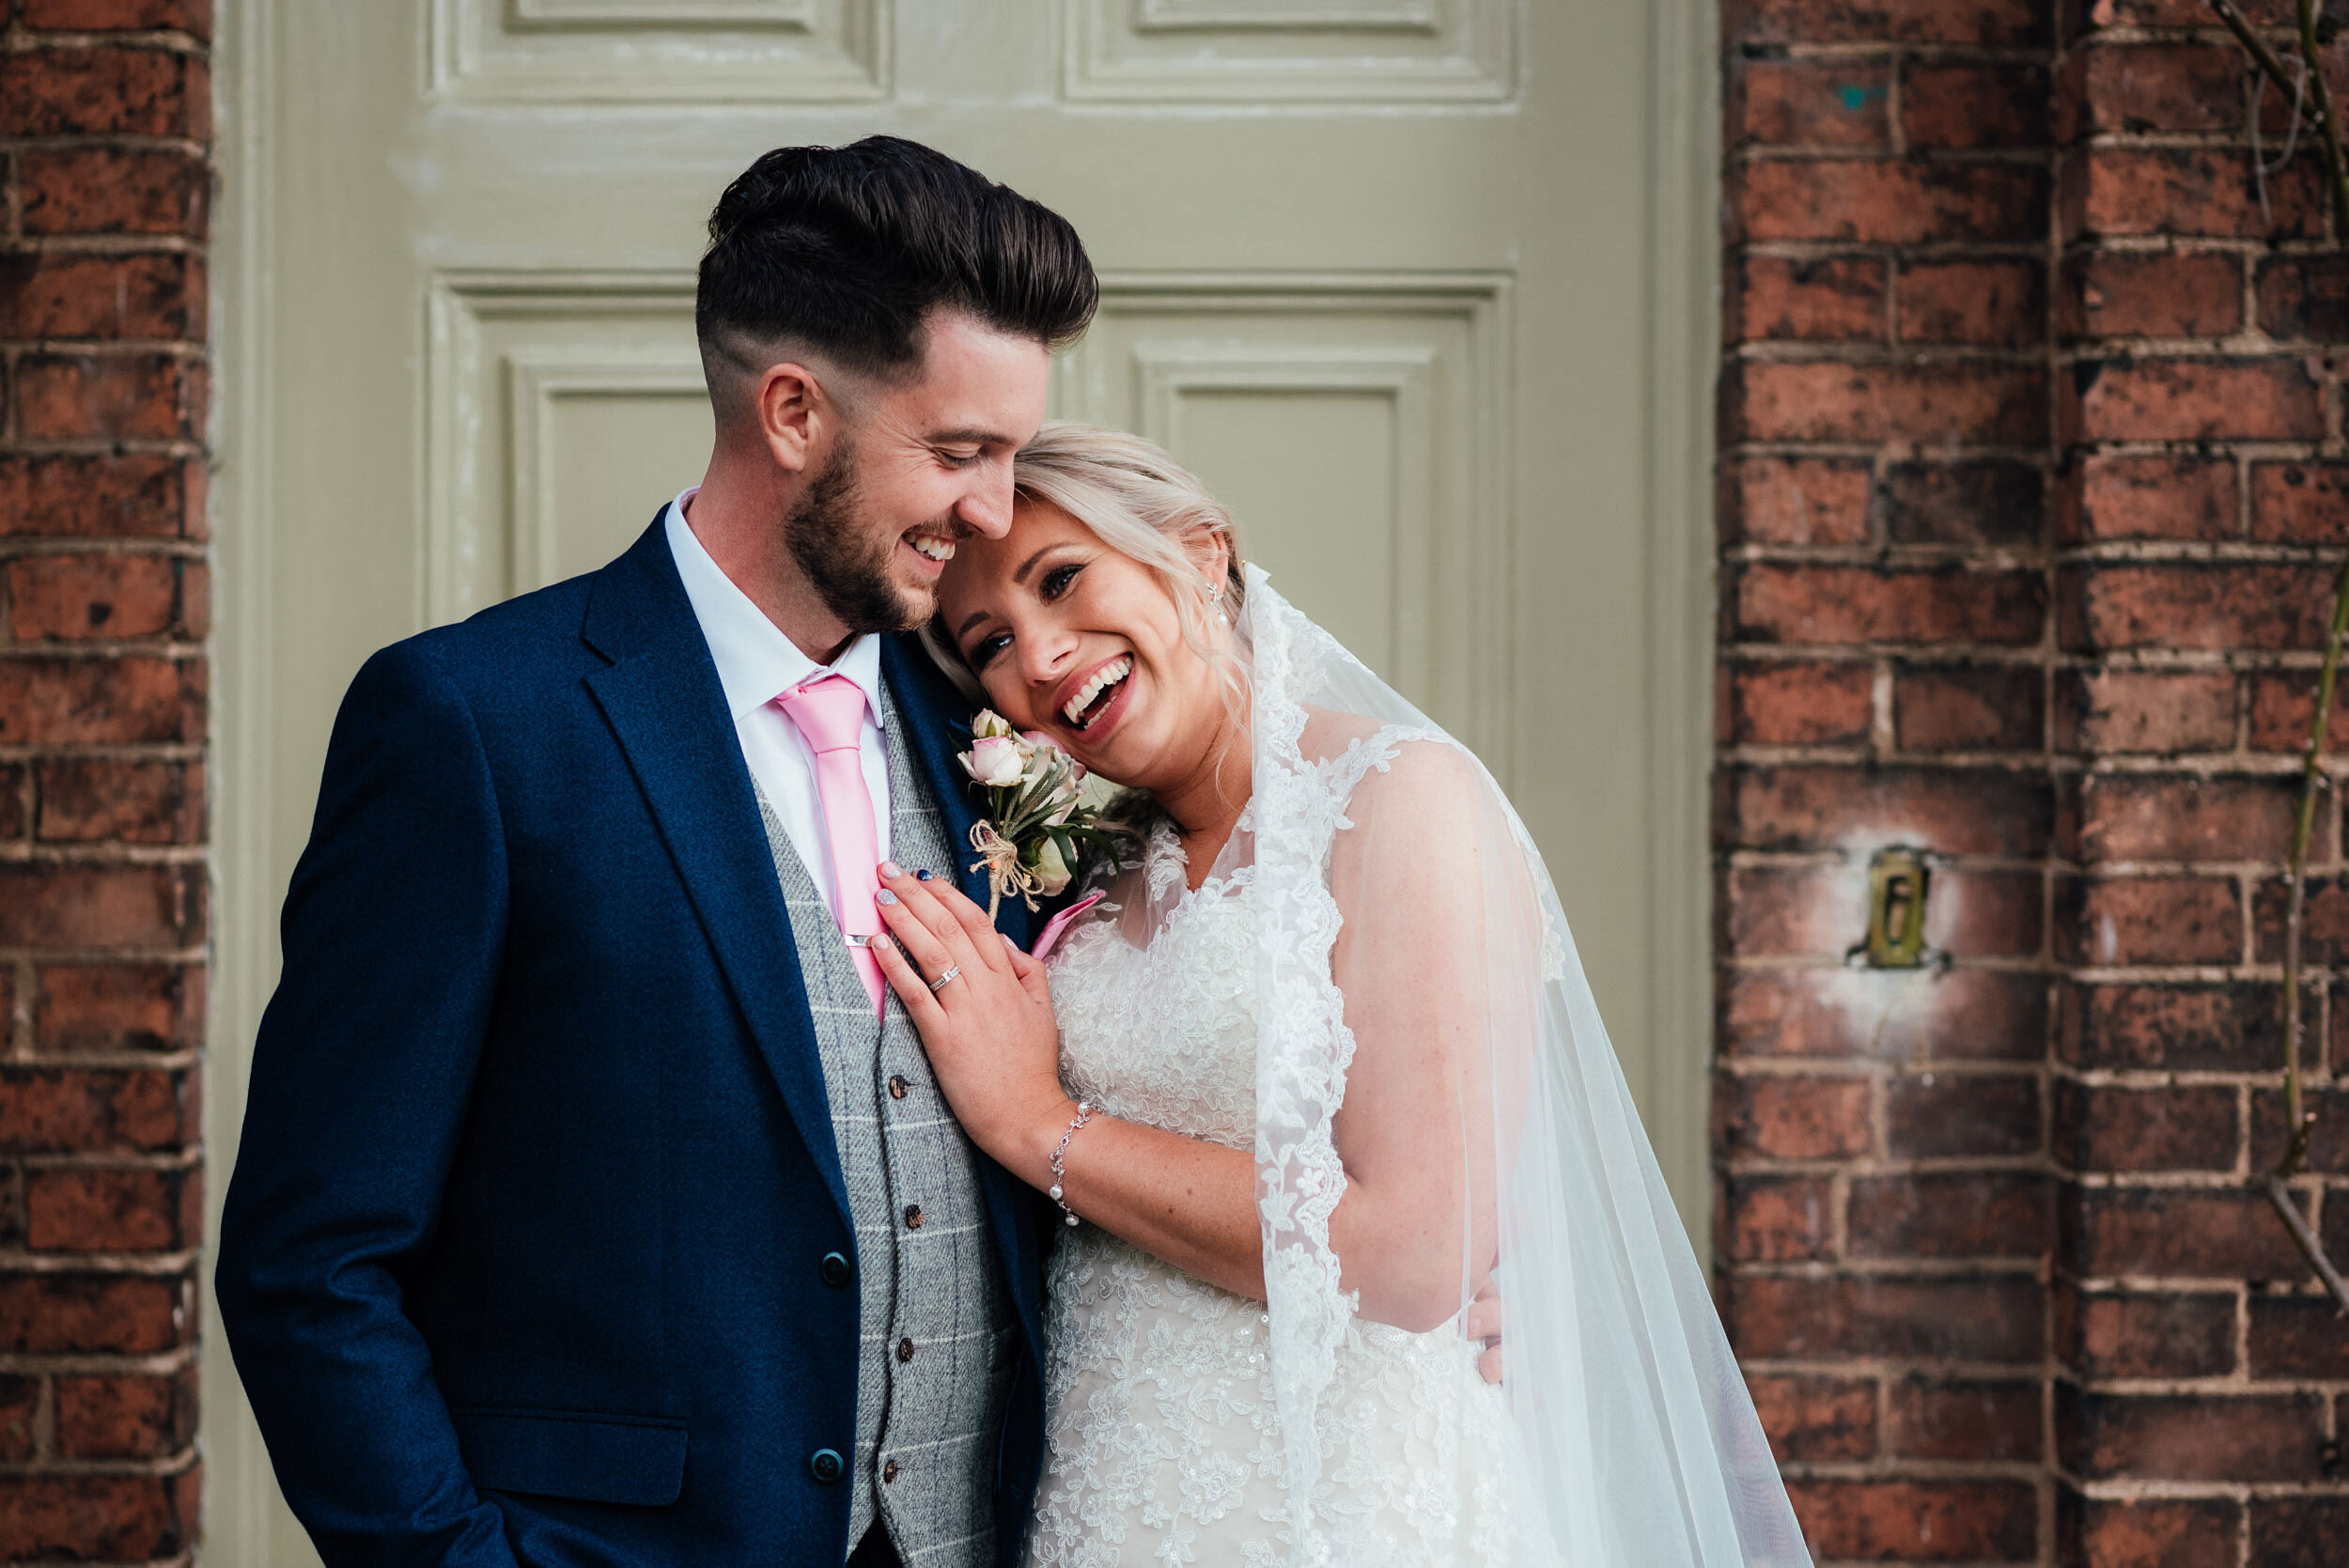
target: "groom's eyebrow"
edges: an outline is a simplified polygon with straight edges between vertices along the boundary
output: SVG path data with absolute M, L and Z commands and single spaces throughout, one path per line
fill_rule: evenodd
M 952 444 L 1003 445 L 1015 444 L 1009 436 L 979 427 L 965 427 L 931 433 L 929 440 L 933 444 Z

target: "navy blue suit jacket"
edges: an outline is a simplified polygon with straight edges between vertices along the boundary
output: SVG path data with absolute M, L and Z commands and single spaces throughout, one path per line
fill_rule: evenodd
M 293 877 L 283 918 L 284 975 L 260 1028 L 240 1153 L 223 1217 L 217 1283 L 221 1316 L 286 1496 L 331 1566 L 838 1565 L 848 1552 L 848 1482 L 818 1479 L 816 1452 L 854 1453 L 859 1291 L 825 1255 L 855 1259 L 853 1233 L 789 920 L 718 675 L 658 520 L 609 567 L 382 650 L 356 676 L 334 725 L 312 837 Z M 999 1454 L 995 1498 L 1002 1560 L 1013 1561 L 1042 1463 L 1041 1262 L 1049 1233 L 1033 1190 L 983 1158 L 981 1185 L 1025 1343 Z M 909 637 L 890 638 L 881 662 L 903 718 L 890 743 L 906 746 L 959 842 L 972 807 L 953 753 L 969 710 Z M 1001 924 L 1025 946 L 1028 916 L 1014 901 Z

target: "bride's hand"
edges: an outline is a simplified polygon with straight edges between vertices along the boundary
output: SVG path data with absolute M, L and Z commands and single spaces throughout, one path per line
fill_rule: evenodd
M 1497 1286 L 1488 1280 L 1472 1300 L 1463 1315 L 1463 1329 L 1466 1337 L 1483 1345 L 1477 1359 L 1479 1373 L 1486 1383 L 1497 1384 L 1502 1382 L 1504 1306 Z
M 876 937 L 870 949 L 920 1033 L 939 1083 L 956 1117 L 977 1145 L 1029 1181 L 1038 1176 L 1021 1157 L 1048 1126 L 1053 1139 L 1074 1111 L 1059 1082 L 1058 1040 L 1044 966 L 1018 950 L 991 925 L 985 911 L 945 880 L 915 877 L 886 862 L 880 868 L 880 913 L 894 938 Z M 930 985 L 951 970 L 956 976 L 933 991 Z

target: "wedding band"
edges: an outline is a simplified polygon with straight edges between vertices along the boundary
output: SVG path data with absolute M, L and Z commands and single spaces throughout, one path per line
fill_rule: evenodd
M 947 984 L 959 976 L 959 965 L 950 965 L 937 979 L 928 983 L 928 989 L 935 993 Z

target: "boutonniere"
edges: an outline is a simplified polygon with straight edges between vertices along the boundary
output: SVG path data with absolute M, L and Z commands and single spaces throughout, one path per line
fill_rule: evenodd
M 1034 911 L 1039 898 L 1054 896 L 1066 889 L 1092 853 L 1114 853 L 1114 836 L 1100 825 L 1100 802 L 1086 789 L 1087 770 L 1040 731 L 1020 735 L 992 710 L 982 710 L 973 722 L 973 745 L 957 758 L 972 779 L 987 792 L 988 811 L 970 831 L 970 843 L 982 858 L 969 869 L 987 869 L 990 889 L 990 920 L 1006 894 L 1016 893 Z

